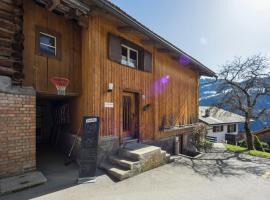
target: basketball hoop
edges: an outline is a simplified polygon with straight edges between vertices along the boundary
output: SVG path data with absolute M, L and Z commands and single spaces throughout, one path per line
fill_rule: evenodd
M 55 86 L 57 90 L 57 94 L 60 95 L 65 95 L 66 88 L 69 84 L 70 80 L 69 82 L 69 79 L 61 77 L 52 77 L 50 80 L 54 86 Z

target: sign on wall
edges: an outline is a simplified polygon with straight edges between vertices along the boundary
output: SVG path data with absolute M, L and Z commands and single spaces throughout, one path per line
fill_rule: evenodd
M 79 162 L 79 174 L 78 183 L 91 182 L 95 182 L 96 171 L 97 165 L 98 141 L 99 123 L 99 117 L 85 116 L 83 118 L 83 131 L 81 139 L 80 155 Z
M 112 102 L 105 102 L 104 105 L 105 108 L 113 108 L 114 107 L 114 103 Z

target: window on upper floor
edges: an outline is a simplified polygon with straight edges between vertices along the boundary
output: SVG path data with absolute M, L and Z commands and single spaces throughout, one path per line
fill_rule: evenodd
M 109 54 L 109 59 L 117 62 L 128 67 L 136 69 L 147 72 L 152 72 L 152 54 L 146 50 L 137 45 L 122 38 L 111 34 L 109 34 L 109 49 L 108 56 Z
M 126 45 L 122 44 L 121 47 L 121 64 L 123 64 L 133 68 L 138 68 L 138 54 L 139 54 L 138 50 L 136 50 Z
M 49 56 L 56 56 L 57 49 L 56 42 L 57 38 L 55 36 L 51 35 L 41 32 L 39 34 L 39 49 L 41 53 L 46 54 Z
M 227 126 L 227 133 L 232 133 L 236 132 L 236 124 L 231 124 Z
M 219 125 L 217 126 L 213 126 L 213 132 L 223 132 L 223 125 Z
M 60 34 L 42 27 L 37 27 L 36 30 L 36 52 L 38 55 L 55 58 L 60 58 L 60 51 L 61 53 L 60 44 Z

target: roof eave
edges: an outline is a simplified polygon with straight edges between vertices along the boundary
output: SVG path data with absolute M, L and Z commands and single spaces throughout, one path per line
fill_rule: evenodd
M 116 7 L 111 3 L 106 0 L 93 0 L 94 3 L 105 10 L 110 12 L 115 15 L 128 24 L 129 24 L 141 31 L 149 37 L 152 38 L 163 45 L 180 55 L 184 55 L 185 56 L 194 64 L 198 67 L 198 71 L 199 71 L 201 76 L 202 75 L 212 77 L 217 77 L 216 73 L 198 61 L 194 58 L 172 44 L 155 33 L 133 18 L 132 17 Z

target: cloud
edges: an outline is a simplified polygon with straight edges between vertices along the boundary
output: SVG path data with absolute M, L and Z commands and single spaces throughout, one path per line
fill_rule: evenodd
M 208 42 L 206 38 L 205 37 L 201 37 L 199 41 L 200 41 L 200 44 L 204 46 L 208 44 Z

